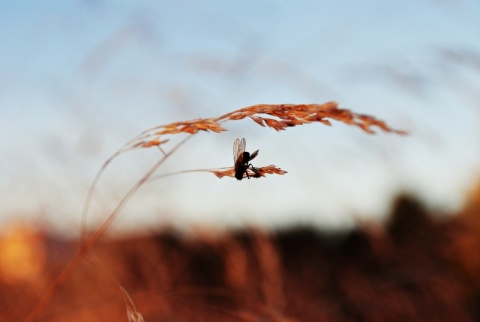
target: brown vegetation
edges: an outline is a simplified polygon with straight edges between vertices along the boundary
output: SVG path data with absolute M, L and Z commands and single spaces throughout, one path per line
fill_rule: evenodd
M 262 127 L 269 127 L 277 131 L 284 130 L 288 128 L 316 122 L 330 126 L 332 120 L 356 126 L 369 134 L 375 133 L 375 127 L 383 131 L 406 135 L 405 131 L 393 129 L 383 121 L 369 115 L 355 113 L 347 109 L 338 108 L 338 102 L 328 102 L 323 104 L 259 104 L 239 109 L 215 118 L 207 118 L 178 122 L 154 127 L 143 132 L 125 145 L 106 162 L 105 166 L 119 154 L 133 149 L 158 147 L 167 158 L 170 154 L 163 150 L 163 145 L 170 141 L 169 136 L 182 133 L 193 135 L 201 131 L 219 133 L 228 130 L 221 125 L 228 121 L 235 121 L 249 118 Z M 202 169 L 182 171 L 177 173 L 205 171 L 213 173 L 220 178 L 227 176 L 235 178 L 233 166 L 220 169 Z M 260 167 L 254 173 L 249 169 L 249 174 L 263 177 L 267 174 L 283 174 L 288 173 L 272 164 L 268 166 Z M 178 145 L 170 151 L 174 153 Z
M 479 321 L 480 315 L 480 202 L 475 200 L 460 214 L 440 220 L 438 216 L 427 213 L 419 203 L 409 198 L 401 197 L 396 203 L 385 227 L 364 225 L 353 231 L 342 233 L 320 233 L 306 227 L 273 232 L 254 230 L 237 231 L 213 236 L 203 233 L 183 237 L 170 231 L 148 236 L 140 236 L 100 242 L 91 253 L 92 258 L 109 268 L 110 274 L 92 261 L 84 261 L 58 290 L 39 320 L 44 321 L 127 321 L 124 298 L 128 300 L 131 314 L 137 309 L 147 321 Z M 22 319 L 38 298 L 39 291 L 57 275 L 77 245 L 38 234 L 34 244 L 26 241 L 28 246 L 42 249 L 47 258 L 40 261 L 46 272 L 33 279 L 12 279 L 2 271 L 0 293 L 1 321 L 17 321 Z M 22 272 L 23 266 L 38 265 L 35 258 L 28 257 L 17 267 Z M 122 293 L 109 274 L 115 277 L 122 286 Z
M 317 122 L 327 125 L 332 125 L 330 120 L 334 120 L 358 127 L 370 134 L 375 133 L 372 127 L 376 127 L 386 132 L 391 132 L 399 134 L 405 134 L 405 131 L 395 130 L 390 127 L 383 121 L 372 116 L 355 113 L 347 109 L 338 108 L 338 102 L 329 102 L 322 104 L 259 104 L 239 109 L 216 118 L 207 118 L 173 123 L 166 125 L 158 126 L 143 132 L 123 147 L 122 151 L 138 148 L 149 148 L 153 146 L 160 146 L 170 141 L 163 136 L 182 133 L 195 134 L 201 131 L 220 133 L 227 130 L 222 125 L 222 123 L 249 118 L 261 126 L 266 126 L 274 129 L 278 131 L 291 127 Z

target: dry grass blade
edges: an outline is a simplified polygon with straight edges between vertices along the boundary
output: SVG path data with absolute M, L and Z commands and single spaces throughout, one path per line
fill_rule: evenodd
M 127 292 L 123 287 L 119 285 L 119 286 L 121 290 L 125 301 L 127 312 L 128 321 L 131 322 L 145 322 L 142 315 L 136 308 L 134 303 L 131 298 Z
M 260 104 L 247 107 L 226 114 L 218 118 L 219 121 L 234 120 L 242 119 L 248 117 L 261 126 L 267 126 L 279 131 L 287 128 L 314 122 L 319 122 L 327 125 L 331 124 L 329 119 L 339 121 L 351 125 L 357 126 L 368 133 L 374 133 L 371 127 L 376 127 L 387 132 L 393 132 L 399 134 L 405 134 L 405 132 L 393 129 L 386 125 L 386 123 L 372 116 L 359 114 L 353 112 L 347 109 L 340 109 L 337 102 L 328 102 L 324 104 Z M 268 115 L 275 118 L 268 118 L 261 115 Z
M 123 150 L 128 150 L 138 148 L 146 148 L 154 146 L 159 146 L 169 141 L 162 136 L 182 133 L 195 134 L 201 131 L 213 132 L 218 133 L 227 130 L 220 124 L 229 121 L 234 121 L 249 118 L 261 126 L 266 126 L 274 129 L 278 131 L 284 130 L 289 127 L 293 127 L 305 124 L 317 122 L 326 125 L 331 125 L 331 120 L 342 122 L 346 124 L 356 126 L 370 134 L 376 133 L 373 128 L 398 134 L 406 134 L 406 132 L 394 129 L 389 126 L 383 121 L 369 115 L 355 113 L 347 109 L 338 108 L 338 102 L 329 102 L 322 104 L 259 104 L 239 109 L 216 118 L 207 118 L 173 123 L 166 125 L 158 126 L 145 131 L 135 138 L 125 146 Z
M 141 313 L 137 310 L 135 305 L 133 301 L 128 293 L 124 287 L 122 287 L 118 280 L 114 276 L 113 274 L 105 265 L 95 258 L 91 256 L 87 257 L 95 264 L 104 270 L 114 283 L 119 287 L 121 291 L 126 305 L 127 317 L 129 322 L 145 322 L 145 321 Z
M 205 119 L 198 119 L 187 121 L 177 122 L 152 128 L 143 132 L 138 136 L 124 146 L 123 151 L 138 148 L 146 148 L 154 146 L 159 146 L 169 141 L 168 139 L 160 139 L 166 135 L 171 135 L 183 133 L 190 134 L 196 134 L 201 131 L 219 133 L 227 130 L 221 126 L 215 118 L 207 118 Z
M 222 167 L 224 168 L 206 169 L 196 169 L 184 170 L 153 176 L 147 181 L 152 181 L 171 176 L 182 174 L 198 172 L 207 172 L 215 174 L 219 178 L 228 177 L 235 178 L 235 167 Z M 279 168 L 274 165 L 268 165 L 270 166 L 261 167 L 257 168 L 256 166 L 253 170 L 249 168 L 246 170 L 250 177 L 258 178 L 261 177 L 265 177 L 266 174 L 274 174 L 283 175 L 289 172 Z M 244 173 L 243 178 L 248 177 Z
M 288 172 L 279 168 L 274 165 L 269 165 L 267 166 L 262 167 L 258 168 L 255 168 L 255 170 L 248 169 L 247 171 L 248 171 L 250 176 L 255 175 L 257 175 L 261 177 L 265 177 L 266 174 L 274 174 L 283 175 L 287 173 L 289 173 Z
M 260 167 L 259 168 L 255 167 L 254 169 L 248 168 L 247 171 L 249 176 L 254 178 L 265 177 L 266 174 L 276 174 L 283 175 L 288 172 L 279 168 L 274 165 L 268 165 L 270 166 Z M 235 178 L 235 170 L 232 166 L 231 168 L 212 170 L 209 171 L 216 175 L 218 178 L 229 177 Z M 243 178 L 247 177 L 247 173 L 243 173 Z

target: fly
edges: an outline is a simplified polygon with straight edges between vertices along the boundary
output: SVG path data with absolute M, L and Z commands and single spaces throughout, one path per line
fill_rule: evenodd
M 251 169 L 255 173 L 253 177 L 257 178 L 260 176 L 257 172 L 253 165 L 249 163 L 252 160 L 258 155 L 259 150 L 255 151 L 251 154 L 245 151 L 246 141 L 243 137 L 241 140 L 237 138 L 234 142 L 233 149 L 234 162 L 235 176 L 239 181 L 243 179 L 244 174 L 246 174 L 247 178 L 250 179 L 250 176 L 247 169 Z

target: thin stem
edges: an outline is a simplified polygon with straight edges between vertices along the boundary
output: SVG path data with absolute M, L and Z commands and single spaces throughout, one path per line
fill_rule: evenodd
M 161 148 L 159 144 L 158 146 L 157 146 L 159 150 L 163 153 L 164 156 L 168 155 L 167 154 L 162 148 L 162 146 Z
M 91 203 L 92 198 L 95 191 L 96 186 L 100 178 L 104 171 L 111 161 L 123 152 L 129 150 L 129 146 L 145 133 L 149 130 L 143 132 L 129 141 L 109 158 L 104 163 L 100 169 L 97 173 L 92 184 L 89 189 L 87 195 L 82 212 L 81 221 L 81 236 L 80 241 L 82 246 L 85 242 L 86 238 L 86 233 L 87 219 L 88 213 Z M 158 145 L 159 149 L 163 154 L 165 158 L 168 154 Z
M 147 181 L 148 182 L 163 178 L 180 174 L 198 172 L 209 172 L 213 173 L 213 171 L 220 170 L 229 169 L 232 167 L 220 167 L 222 168 L 202 169 L 192 169 L 184 170 L 168 173 L 150 177 Z
M 151 168 L 146 173 L 124 196 L 120 201 L 118 205 L 91 237 L 82 244 L 80 249 L 76 255 L 67 265 L 64 269 L 58 276 L 24 321 L 29 322 L 33 322 L 44 309 L 47 304 L 56 292 L 58 288 L 74 270 L 80 262 L 89 252 L 115 219 L 116 219 L 120 211 L 125 205 L 126 203 L 166 160 L 169 157 L 182 145 L 192 137 L 191 135 L 186 137 L 181 141 Z M 113 157 L 105 163 L 100 172 L 101 173 L 107 164 Z
M 100 169 L 97 173 L 88 191 L 87 195 L 82 212 L 81 221 L 81 234 L 80 245 L 84 245 L 86 238 L 86 233 L 87 219 L 88 213 L 93 195 L 97 184 L 101 176 L 106 168 L 110 163 L 113 159 L 123 152 L 123 147 L 116 152 L 108 159 L 104 163 Z

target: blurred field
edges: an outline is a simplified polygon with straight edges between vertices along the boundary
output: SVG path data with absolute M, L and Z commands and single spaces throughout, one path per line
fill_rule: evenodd
M 149 236 L 134 236 L 100 242 L 90 254 L 104 266 L 85 259 L 60 288 L 44 312 L 40 321 L 128 321 L 126 305 L 121 290 L 111 277 L 115 277 L 127 292 L 146 321 L 478 321 L 480 317 L 480 198 L 473 198 L 464 211 L 451 217 L 437 216 L 426 212 L 420 203 L 410 198 L 399 197 L 385 226 L 362 224 L 357 230 L 346 233 L 319 233 L 307 227 L 274 232 L 248 230 L 219 234 L 200 233 L 183 237 L 171 231 Z M 1 240 L 0 321 L 20 321 L 25 318 L 44 291 L 76 251 L 77 243 L 59 240 L 26 227 L 13 227 Z
M 476 1 L 423 1 L 407 3 L 315 2 L 305 5 L 284 2 L 190 3 L 140 1 L 133 4 L 91 0 L 60 3 L 5 3 L 0 11 L 0 35 L 4 45 L 0 53 L 0 127 L 2 143 L 0 258 L 0 321 L 26 321 L 74 257 L 80 262 L 55 291 L 35 321 L 457 321 L 480 321 L 480 189 L 472 195 L 463 210 L 448 214 L 428 210 L 419 199 L 444 207 L 460 205 L 463 190 L 477 179 L 479 159 L 480 53 L 478 7 Z M 108 236 L 110 223 L 122 216 L 124 227 L 155 229 L 169 223 L 183 227 L 177 216 L 189 224 L 253 222 L 280 225 L 285 222 L 351 223 L 347 209 L 359 215 L 355 231 L 318 231 L 308 225 L 275 231 L 254 228 L 232 231 L 203 230 L 188 234 L 164 228 L 155 234 Z M 261 150 L 249 175 L 271 177 L 244 188 L 213 177 L 236 176 L 230 147 L 236 138 L 248 137 L 248 151 Z M 50 226 L 65 235 L 92 227 L 99 241 L 77 258 L 81 243 L 41 229 Z M 373 209 L 401 188 L 419 196 L 399 196 L 383 224 L 360 218 L 378 218 Z M 288 137 L 275 131 L 315 122 L 330 126 L 328 119 L 344 124 L 330 133 L 321 129 L 293 129 Z M 400 134 L 405 130 L 412 135 L 365 138 L 342 128 L 346 124 L 370 133 L 372 129 Z M 226 121 L 232 128 L 222 137 L 216 135 L 177 150 L 192 134 L 222 133 Z M 91 185 L 98 163 L 139 129 L 146 129 L 106 161 Z M 170 174 L 209 172 L 210 178 L 182 175 L 171 179 Z M 165 184 L 147 188 L 145 183 L 165 177 Z M 141 156 L 126 151 L 152 148 Z M 79 218 L 87 187 L 86 209 Z M 343 102 L 341 108 L 334 102 L 315 104 L 333 99 Z M 230 124 L 245 119 L 251 125 Z

